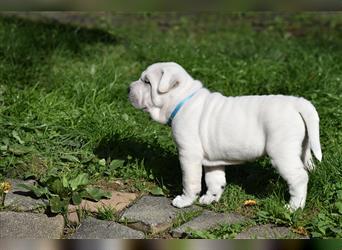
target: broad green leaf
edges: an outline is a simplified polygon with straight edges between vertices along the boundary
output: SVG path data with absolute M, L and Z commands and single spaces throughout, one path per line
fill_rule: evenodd
M 106 160 L 105 159 L 101 159 L 98 161 L 99 165 L 104 166 L 106 166 Z
M 17 187 L 27 189 L 25 190 L 32 191 L 36 189 L 36 187 L 32 185 L 22 184 L 18 184 Z
M 342 214 L 342 202 L 340 201 L 336 202 L 335 201 L 335 205 L 338 210 L 339 213 Z
M 326 226 L 324 226 L 318 225 L 318 229 L 324 236 L 326 233 Z
M 94 155 L 81 155 L 80 159 L 81 163 L 87 163 L 92 161 L 95 157 Z
M 54 177 L 59 178 L 60 176 L 59 169 L 55 167 L 51 167 L 53 168 L 49 169 L 47 175 L 48 175 L 47 178 L 48 179 L 52 177 Z
M 50 187 L 50 190 L 54 193 L 59 195 L 63 194 L 64 190 L 65 191 L 61 180 L 58 178 L 59 179 L 55 179 L 52 183 Z
M 69 187 L 69 183 L 68 180 L 65 175 L 63 175 L 62 180 L 62 184 L 64 188 L 68 188 Z
M 342 190 L 338 190 L 337 193 L 337 198 L 342 201 Z
M 285 219 L 289 221 L 291 221 L 291 214 L 286 212 L 283 213 L 285 214 L 283 214 Z
M 59 197 L 58 196 L 54 196 L 49 199 L 49 203 L 51 210 L 51 212 L 56 213 L 61 213 L 62 211 L 62 203 Z
M 97 201 L 101 199 L 102 198 L 110 198 L 112 193 L 104 191 L 98 188 L 91 187 L 87 187 L 89 188 L 86 188 L 87 196 L 85 197 L 96 201 Z
M 30 172 L 26 172 L 24 175 L 24 179 L 32 178 L 31 179 L 37 178 L 37 175 L 34 173 Z
M 82 200 L 81 195 L 77 192 L 76 192 L 72 194 L 72 201 L 74 205 L 78 205 L 80 204 Z
M 321 238 L 322 236 L 322 234 L 318 232 L 312 232 L 311 235 L 313 238 Z
M 74 162 L 78 163 L 80 162 L 78 158 L 76 156 L 69 154 L 65 154 L 59 157 L 63 160 L 65 160 L 70 162 Z
M 46 197 L 51 194 L 48 189 L 47 187 L 40 187 L 35 190 L 34 191 L 35 195 L 38 197 L 46 196 Z
M 78 187 L 83 186 L 89 184 L 88 174 L 84 173 L 83 173 L 81 174 L 80 174 L 75 178 L 70 181 L 69 184 L 72 189 L 72 191 L 75 191 Z
M 68 201 L 66 200 L 61 200 L 59 196 L 54 196 L 49 199 L 49 203 L 51 210 L 51 212 L 56 213 L 63 213 L 67 211 Z
M 59 176 L 52 175 L 48 175 L 46 179 L 45 177 L 44 181 L 42 180 L 39 181 L 42 183 L 44 183 L 44 186 L 47 186 L 51 191 L 51 188 L 53 184 L 56 179 L 59 179 Z
M 49 190 L 45 187 L 30 185 L 22 184 L 18 184 L 18 187 L 21 187 L 29 191 L 33 192 L 35 196 L 39 198 L 45 195 L 46 196 L 48 196 L 50 194 Z
M 111 169 L 115 169 L 120 168 L 122 167 L 124 162 L 123 160 L 119 160 L 115 159 L 116 160 L 111 161 L 110 166 Z
M 146 190 L 153 195 L 160 196 L 165 196 L 165 194 L 162 188 L 158 187 L 153 187 L 155 188 L 150 188 Z

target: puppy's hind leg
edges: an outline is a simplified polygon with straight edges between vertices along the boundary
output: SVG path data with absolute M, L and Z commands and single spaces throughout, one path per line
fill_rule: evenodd
M 307 186 L 309 178 L 307 172 L 304 168 L 303 163 L 299 156 L 291 156 L 293 157 L 288 157 L 272 158 L 272 163 L 277 169 L 280 175 L 284 178 L 288 185 L 290 195 L 289 208 L 293 211 L 299 208 L 304 208 L 307 194 Z
M 223 166 L 220 166 L 216 167 L 204 167 L 205 175 L 205 181 L 207 186 L 207 190 L 206 194 L 202 196 L 198 201 L 202 204 L 210 204 L 215 201 L 217 202 L 220 198 L 224 190 L 224 188 L 226 184 L 225 171 L 225 167 Z

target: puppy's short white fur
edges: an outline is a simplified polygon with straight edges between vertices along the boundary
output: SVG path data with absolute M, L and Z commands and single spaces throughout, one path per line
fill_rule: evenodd
M 163 124 L 167 123 L 172 112 L 179 103 L 193 93 L 196 93 L 185 102 L 172 121 L 172 133 L 179 151 L 179 155 L 183 176 L 183 194 L 178 196 L 173 200 L 172 204 L 179 208 L 191 205 L 197 198 L 201 190 L 202 165 L 204 166 L 207 191 L 198 201 L 203 204 L 209 204 L 220 199 L 226 183 L 224 166 L 252 161 L 264 155 L 268 155 L 273 165 L 288 184 L 290 196 L 289 206 L 293 210 L 304 207 L 307 193 L 308 174 L 306 170 L 312 170 L 314 166 L 311 155 L 311 150 L 317 159 L 321 160 L 322 156 L 319 137 L 319 117 L 313 105 L 303 98 L 279 95 L 226 97 L 218 93 L 213 93 L 203 87 L 201 82 L 192 78 L 180 65 L 172 62 L 152 64 L 141 74 L 141 78 L 130 85 L 129 99 L 136 108 L 149 112 L 152 119 Z

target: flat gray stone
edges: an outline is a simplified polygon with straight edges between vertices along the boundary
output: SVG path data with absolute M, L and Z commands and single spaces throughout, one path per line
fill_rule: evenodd
M 289 228 L 285 227 L 281 227 L 276 225 L 270 224 L 266 224 L 264 225 L 260 225 L 254 226 L 236 235 L 235 239 L 288 239 L 309 239 L 309 237 L 307 236 L 300 235 L 292 232 Z
M 145 237 L 144 232 L 137 231 L 128 227 L 112 221 L 108 221 L 100 220 L 90 217 L 88 217 L 82 222 L 81 226 L 77 229 L 76 233 L 71 236 L 70 239 L 144 239 Z
M 29 213 L 7 212 L 0 212 L 0 238 L 15 239 L 59 239 L 63 235 L 64 225 L 64 220 L 63 216 L 59 215 L 53 217 L 49 217 L 44 214 Z
M 12 187 L 11 189 L 6 195 L 4 205 L 12 210 L 26 212 L 31 211 L 40 212 L 44 212 L 46 208 L 48 203 L 47 200 L 40 199 L 36 199 L 29 196 L 30 192 L 24 188 L 18 187 L 18 184 L 34 185 L 34 181 L 30 180 L 31 181 L 26 181 L 13 179 L 9 179 L 11 180 L 7 180 L 11 183 Z
M 165 197 L 144 196 L 135 203 L 135 204 L 126 210 L 121 217 L 121 221 L 125 221 L 129 226 L 135 229 L 145 232 L 152 233 L 152 234 L 161 232 L 171 227 L 173 222 L 177 217 L 180 213 L 194 211 L 200 209 L 193 206 L 186 208 L 182 209 L 176 208 L 171 205 L 171 200 Z
M 172 236 L 177 238 L 184 237 L 188 235 L 189 235 L 189 229 L 192 230 L 207 230 L 220 225 L 221 224 L 234 224 L 244 222 L 248 220 L 247 218 L 236 213 L 217 213 L 210 211 L 204 211 L 202 214 L 177 228 L 171 231 Z

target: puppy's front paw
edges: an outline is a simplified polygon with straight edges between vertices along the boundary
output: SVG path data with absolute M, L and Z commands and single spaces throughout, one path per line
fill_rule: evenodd
M 200 197 L 199 202 L 201 204 L 208 205 L 215 201 L 218 201 L 218 197 L 211 194 L 208 194 L 208 193 Z
M 196 199 L 196 197 L 191 197 L 183 195 L 179 195 L 172 201 L 172 205 L 176 207 L 181 208 L 189 206 L 193 204 L 193 203 Z

